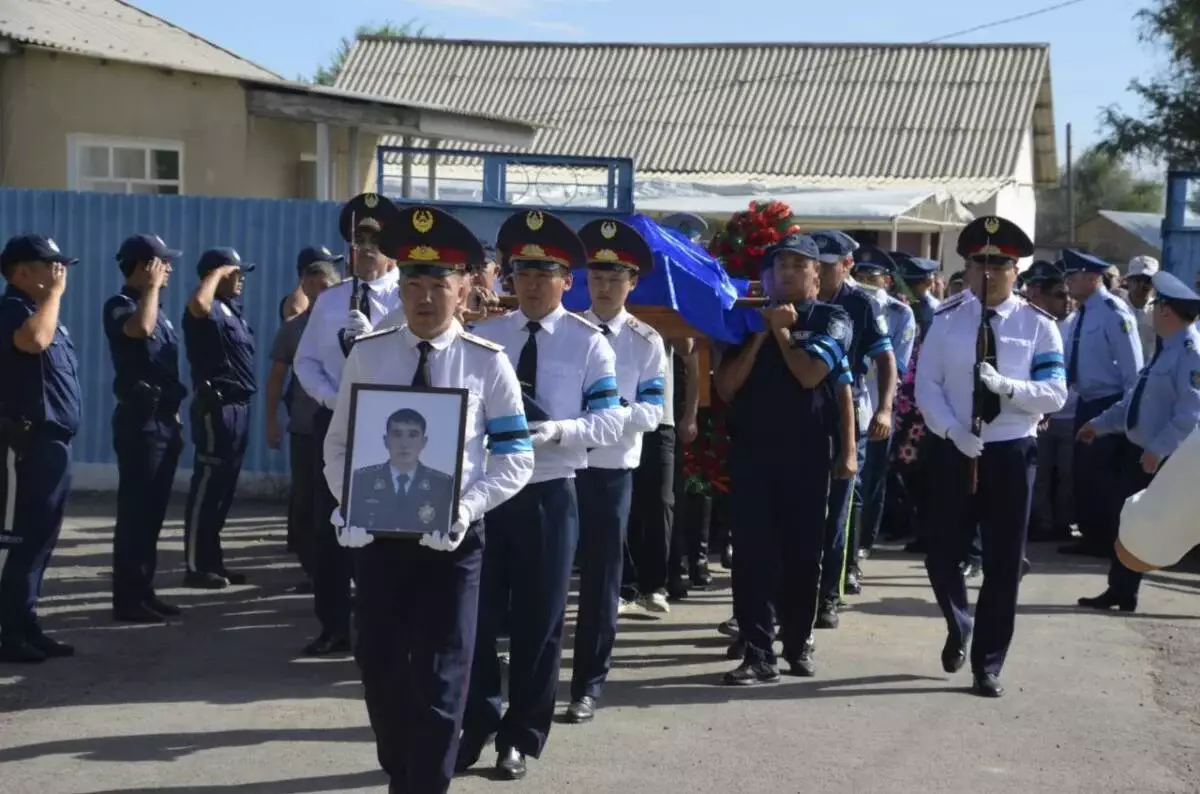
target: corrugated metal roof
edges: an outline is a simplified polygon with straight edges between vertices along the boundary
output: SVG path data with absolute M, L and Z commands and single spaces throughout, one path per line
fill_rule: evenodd
M 1162 225 L 1164 218 L 1162 214 L 1104 210 L 1099 210 L 1098 215 L 1110 221 L 1154 248 L 1162 251 Z
M 0 35 L 21 43 L 89 56 L 242 79 L 279 81 L 280 76 L 166 21 L 119 0 L 0 0 Z
M 365 37 L 356 44 L 337 83 L 340 88 L 454 106 L 470 111 L 511 115 L 544 125 L 530 149 L 544 154 L 633 157 L 640 174 L 719 174 L 723 176 L 849 180 L 991 180 L 1012 178 L 1023 139 L 1033 124 L 1038 178 L 1057 180 L 1050 95 L 1048 46 L 1037 44 L 989 45 L 769 44 L 735 45 L 575 44 Z

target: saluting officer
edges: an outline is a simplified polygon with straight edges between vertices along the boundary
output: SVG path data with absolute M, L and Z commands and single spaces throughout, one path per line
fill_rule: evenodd
M 898 266 L 899 274 L 908 290 L 915 299 L 911 305 L 919 331 L 919 338 L 923 339 L 933 321 L 934 313 L 941 303 L 934 293 L 936 275 L 941 266 L 934 260 L 903 254 L 898 258 L 893 254 Z
M 868 439 L 886 439 L 890 434 L 892 409 L 898 380 L 896 363 L 885 320 L 867 293 L 848 277 L 854 262 L 854 254 L 859 245 L 843 233 L 826 232 L 814 233 L 813 238 L 820 250 L 821 278 L 819 300 L 841 306 L 849 316 L 853 325 L 851 349 L 847 353 L 851 368 L 855 406 L 858 470 L 862 469 Z M 856 521 L 851 510 L 852 495 L 859 485 L 855 476 L 849 480 L 835 479 L 830 489 L 821 588 L 822 600 L 816 623 L 816 628 L 837 629 L 839 603 L 844 587 L 850 592 L 858 592 Z M 872 360 L 877 367 L 880 402 L 870 418 L 865 377 L 868 366 Z
M 628 313 L 624 304 L 640 278 L 653 268 L 653 253 L 636 229 L 614 219 L 595 219 L 580 229 L 579 236 L 587 251 L 587 283 L 592 307 L 583 316 L 598 327 L 615 352 L 617 385 L 621 401 L 630 411 L 618 443 L 589 450 L 586 468 L 577 471 L 576 484 L 580 515 L 579 534 L 580 589 L 572 667 L 571 702 L 565 713 L 568 722 L 590 722 L 609 671 L 617 627 L 624 551 L 633 487 L 633 474 L 641 459 L 643 433 L 654 432 L 662 421 L 666 372 L 666 354 L 662 339 L 652 327 Z M 663 537 L 658 551 L 665 567 L 670 538 Z
M 372 330 L 401 307 L 399 275 L 392 257 L 397 249 L 391 236 L 399 225 L 399 210 L 385 197 L 366 192 L 345 203 L 339 217 L 340 234 L 351 246 L 352 277 L 324 291 L 316 300 L 298 344 L 293 367 L 294 374 L 305 391 L 319 406 L 313 419 L 314 448 L 321 451 L 335 404 L 346 358 L 356 338 Z M 335 531 L 326 519 L 337 505 L 333 492 L 324 487 L 324 459 L 316 455 L 313 499 L 314 533 L 313 544 L 313 578 L 314 610 L 321 627 L 319 634 L 302 649 L 306 655 L 319 656 L 350 651 L 352 557 L 337 544 Z
M 45 571 L 58 538 L 71 481 L 71 440 L 79 429 L 82 402 L 74 347 L 65 327 L 59 321 L 61 300 L 66 287 L 67 268 L 78 260 L 65 256 L 52 238 L 27 234 L 10 238 L 0 255 L 0 273 L 8 284 L 0 302 L 0 442 L 3 466 L 0 476 L 0 642 L 0 662 L 37 663 L 52 657 L 73 656 L 73 647 L 44 635 L 35 610 Z
M 1120 402 L 1085 424 L 1079 431 L 1079 440 L 1088 445 L 1103 435 L 1123 432 L 1139 454 L 1125 458 L 1118 476 L 1119 496 L 1124 499 L 1147 488 L 1162 465 L 1196 429 L 1200 421 L 1200 333 L 1195 324 L 1200 314 L 1200 296 L 1170 272 L 1158 271 L 1151 278 L 1158 297 L 1152 309 L 1154 326 L 1160 342 L 1150 361 L 1142 370 L 1135 385 Z M 1081 606 L 1105 610 L 1116 607 L 1125 612 L 1135 612 L 1142 575 L 1124 566 L 1118 555 L 1111 563 L 1107 589 L 1097 597 L 1078 599 Z
M 245 275 L 254 271 L 254 264 L 243 264 L 240 254 L 234 248 L 211 248 L 201 256 L 197 268 L 201 281 L 188 302 L 182 325 L 194 392 L 190 408 L 191 429 L 195 450 L 194 467 L 185 513 L 185 587 L 218 589 L 246 583 L 246 575 L 226 569 L 220 539 L 235 493 L 250 432 L 250 401 L 257 388 L 254 360 L 255 339 L 253 330 L 244 317 L 241 301 Z
M 1078 395 L 1075 417 L 1075 431 L 1119 401 L 1123 395 L 1136 384 L 1138 373 L 1144 363 L 1136 319 L 1124 302 L 1114 296 L 1102 283 L 1109 263 L 1087 254 L 1065 248 L 1063 258 L 1068 286 L 1078 305 L 1073 322 L 1071 338 L 1064 341 L 1066 351 L 1067 383 Z M 1116 476 L 1130 457 L 1136 460 L 1136 450 L 1123 434 L 1102 437 L 1092 445 L 1076 444 L 1073 473 L 1077 521 L 1082 540 L 1060 548 L 1061 553 L 1108 557 L 1118 534 L 1120 512 L 1124 502 Z
M 786 658 L 794 675 L 814 675 L 812 631 L 817 612 L 827 498 L 832 478 L 852 479 L 856 463 L 850 365 L 845 352 L 851 348 L 852 321 L 843 308 L 817 301 L 820 251 L 811 237 L 794 233 L 764 254 L 761 279 L 771 304 L 762 312 L 769 328 L 722 352 L 715 382 L 719 395 L 730 405 L 730 461 L 732 514 L 738 527 L 737 562 L 732 571 L 735 618 L 744 655 L 742 663 L 722 679 L 728 685 L 766 684 L 780 679 L 773 648 L 772 603 L 777 607 Z
M 907 374 L 915 344 L 917 325 L 913 309 L 890 293 L 894 278 L 898 277 L 898 266 L 892 256 L 875 247 L 864 245 L 854 251 L 855 263 L 853 273 L 860 286 L 869 291 L 874 290 L 873 296 L 886 322 L 899 378 Z M 869 556 L 878 536 L 883 515 L 892 435 L 884 438 L 870 439 L 867 443 L 862 468 L 859 472 L 862 506 L 858 536 L 857 558 L 850 562 L 851 572 L 848 576 L 847 593 L 859 592 L 859 560 Z M 872 405 L 878 404 L 880 397 L 877 366 L 872 365 L 867 376 L 868 393 Z
M 476 763 L 490 734 L 496 734 L 497 772 L 508 780 L 525 777 L 527 756 L 541 757 L 553 718 L 570 575 L 579 529 L 574 473 L 587 465 L 587 449 L 617 444 L 630 411 L 619 403 L 614 354 L 597 325 L 563 309 L 561 296 L 571 286 L 571 269 L 587 264 L 583 242 L 561 219 L 541 211 L 522 211 L 509 218 L 499 229 L 497 245 L 511 270 L 520 310 L 480 323 L 476 333 L 502 346 L 515 367 L 526 404 L 535 456 L 535 470 L 529 485 L 490 515 L 482 583 L 480 621 L 458 767 L 461 771 Z M 502 714 L 500 666 L 495 643 L 503 620 L 510 609 L 509 709 Z
M 516 494 L 533 474 L 533 453 L 516 375 L 499 345 L 463 331 L 453 316 L 470 285 L 466 269 L 481 262 L 483 253 L 477 240 L 461 222 L 441 210 L 416 205 L 399 212 L 393 232 L 400 266 L 405 325 L 359 336 L 342 372 L 336 407 L 325 442 L 325 478 L 332 493 L 341 494 L 349 429 L 352 385 L 362 383 L 469 390 L 460 492 L 451 531 L 437 530 L 416 539 L 374 536 L 353 526 L 338 533 L 339 542 L 356 548 L 356 653 L 380 764 L 390 777 L 392 792 L 447 792 L 455 763 L 475 641 L 486 513 Z
M 116 256 L 125 283 L 120 291 L 105 301 L 102 318 L 115 372 L 113 387 L 116 403 L 112 421 L 114 449 L 117 457 L 119 477 L 116 521 L 113 538 L 113 618 L 121 622 L 158 623 L 181 612 L 158 598 L 153 587 L 157 558 L 157 545 L 170 500 L 183 441 L 179 409 L 188 392 L 180 380 L 178 335 L 160 303 L 161 291 L 167 286 L 178 251 L 170 249 L 158 235 L 135 235 L 124 240 Z
M 942 304 L 922 348 L 916 376 L 916 398 L 930 433 L 943 441 L 934 445 L 934 476 L 942 488 L 933 505 L 926 564 L 929 580 L 949 628 L 941 659 L 944 671 L 954 673 L 964 665 L 969 641 L 974 693 L 999 698 L 1004 692 L 999 676 L 1012 638 L 1028 522 L 1036 456 L 1036 429 L 1042 417 L 1063 407 L 1067 395 L 1061 338 L 1053 317 L 1014 294 L 1018 260 L 1033 253 L 1033 244 L 1019 227 L 1003 218 L 987 216 L 970 222 L 959 235 L 957 251 L 967 263 L 968 290 Z M 978 526 L 982 533 L 983 579 L 971 625 L 965 578 L 960 566 Z

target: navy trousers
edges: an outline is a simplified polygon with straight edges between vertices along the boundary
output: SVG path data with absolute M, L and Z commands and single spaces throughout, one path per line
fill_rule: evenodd
M 250 406 L 247 402 L 225 405 L 218 410 L 204 410 L 194 398 L 190 409 L 192 436 L 195 447 L 194 466 L 185 515 L 185 560 L 189 572 L 222 574 L 225 569 L 220 537 L 233 502 L 249 436 Z
M 1124 457 L 1119 475 L 1120 489 L 1123 500 L 1147 488 L 1156 475 L 1145 472 L 1140 463 L 1140 458 L 1145 450 L 1130 443 L 1135 453 Z M 1136 600 L 1143 577 L 1142 573 L 1133 571 L 1125 567 L 1116 556 L 1115 548 L 1108 576 L 1108 587 L 1121 597 Z M 1165 460 L 1160 463 L 1160 469 Z
M 329 519 L 339 503 L 328 487 L 324 472 L 323 447 L 333 412 L 321 408 L 314 418 L 314 439 L 315 450 L 312 461 L 312 511 L 313 530 L 311 555 L 314 600 L 314 609 L 323 633 L 344 636 L 349 634 L 352 609 L 351 583 L 355 568 L 351 550 L 337 544 L 336 531 Z
M 861 482 L 862 504 L 859 526 L 857 547 L 869 550 L 873 548 L 878 539 L 884 511 L 892 435 L 886 439 L 866 441 L 865 452 L 859 476 Z
M 837 601 L 844 592 L 844 583 L 848 560 L 848 549 L 852 541 L 849 536 L 853 515 L 854 492 L 858 478 L 854 477 L 846 480 L 831 480 L 828 491 L 824 521 L 824 534 L 820 592 L 822 600 Z M 857 454 L 860 472 L 865 458 L 866 434 L 857 437 Z
M 318 521 L 318 514 L 314 513 L 313 492 L 318 486 L 327 490 L 323 476 L 319 483 L 315 479 L 317 466 L 322 465 L 321 450 L 316 447 L 315 436 L 307 433 L 290 433 L 289 438 L 289 456 L 291 480 L 287 524 L 287 546 L 295 553 L 305 575 L 311 580 L 313 576 L 315 531 L 316 527 L 327 525 L 332 508 Z
M 422 794 L 441 794 L 448 790 L 454 770 L 476 635 L 483 548 L 483 524 L 472 524 L 461 546 L 453 552 L 430 551 L 413 540 L 380 538 L 355 553 L 357 592 L 355 657 L 361 673 L 369 719 L 374 733 L 379 763 L 390 777 L 392 790 Z
M 579 550 L 580 572 L 579 597 L 572 666 L 571 699 L 577 700 L 583 697 L 599 698 L 610 669 L 617 628 L 625 539 L 631 501 L 633 470 L 589 468 L 577 472 L 576 485 L 579 509 Z
M 67 496 L 71 485 L 71 449 L 69 439 L 40 434 L 36 432 L 21 457 L 1 439 L 0 446 L 3 467 L 0 471 L 0 552 L 0 640 L 21 638 L 39 632 L 36 609 L 46 568 L 60 533 Z
M 639 466 L 633 472 L 632 499 L 628 522 L 623 575 L 625 597 L 632 600 L 641 595 L 650 595 L 665 588 L 670 578 L 668 564 L 671 553 L 671 539 L 675 517 L 675 480 L 676 431 L 673 426 L 660 425 L 655 431 L 644 433 Z
M 1112 546 L 1118 536 L 1120 513 L 1124 503 L 1120 482 L 1121 471 L 1127 460 L 1137 449 L 1122 433 L 1097 437 L 1092 444 L 1075 443 L 1072 475 L 1077 523 L 1084 541 L 1106 550 Z M 1077 405 L 1074 428 L 1075 432 L 1121 398 L 1120 394 L 1097 400 L 1080 400 Z
M 1020 578 L 1036 464 L 1036 439 L 1031 437 L 1008 441 L 987 443 L 978 461 L 978 489 L 971 495 L 969 460 L 950 442 L 942 440 L 934 446 L 935 482 L 940 483 L 939 496 L 933 503 L 926 562 L 928 577 L 951 636 L 961 640 L 972 630 L 966 580 L 959 569 L 978 530 L 981 536 L 983 578 L 975 609 L 974 633 L 970 653 L 972 671 L 999 675 L 1013 636 Z
M 574 479 L 557 479 L 527 485 L 516 496 L 487 514 L 488 535 L 482 574 L 479 619 L 463 733 L 476 741 L 495 732 L 497 750 L 513 749 L 537 759 L 543 751 L 553 719 L 572 562 L 579 531 L 575 483 Z M 508 710 L 502 711 L 501 670 L 497 654 L 497 638 L 510 607 L 509 633 Z
M 732 571 L 734 614 L 739 626 L 739 638 L 745 645 L 745 662 L 777 663 L 773 647 L 774 603 L 786 643 L 785 655 L 798 652 L 813 630 L 818 604 L 818 591 L 822 576 L 822 548 L 825 537 L 826 504 L 830 489 L 830 449 L 788 449 L 792 454 L 785 462 L 765 459 L 760 448 L 754 451 L 745 446 L 730 455 L 731 509 L 737 523 L 737 562 Z M 848 492 L 850 480 L 841 481 Z
M 158 542 L 169 504 L 176 471 L 183 445 L 181 428 L 173 416 L 145 422 L 142 416 L 131 416 L 127 407 L 117 406 L 113 419 L 113 440 L 119 475 L 117 506 L 113 542 L 113 607 L 119 609 L 131 608 L 155 596 L 153 583 L 156 570 Z

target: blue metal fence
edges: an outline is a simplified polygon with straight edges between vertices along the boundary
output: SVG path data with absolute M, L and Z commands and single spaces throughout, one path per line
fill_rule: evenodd
M 1167 178 L 1166 211 L 1162 224 L 1162 245 L 1163 267 L 1189 285 L 1193 285 L 1200 274 L 1200 222 L 1193 208 L 1200 204 L 1200 171 L 1170 171 Z

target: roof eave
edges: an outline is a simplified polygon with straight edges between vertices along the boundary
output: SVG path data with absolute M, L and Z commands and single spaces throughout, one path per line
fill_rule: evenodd
M 1036 187 L 1057 187 L 1061 181 L 1057 155 L 1057 131 L 1055 125 L 1049 51 L 1047 47 L 1041 81 L 1034 103 L 1031 115 L 1034 181 Z

